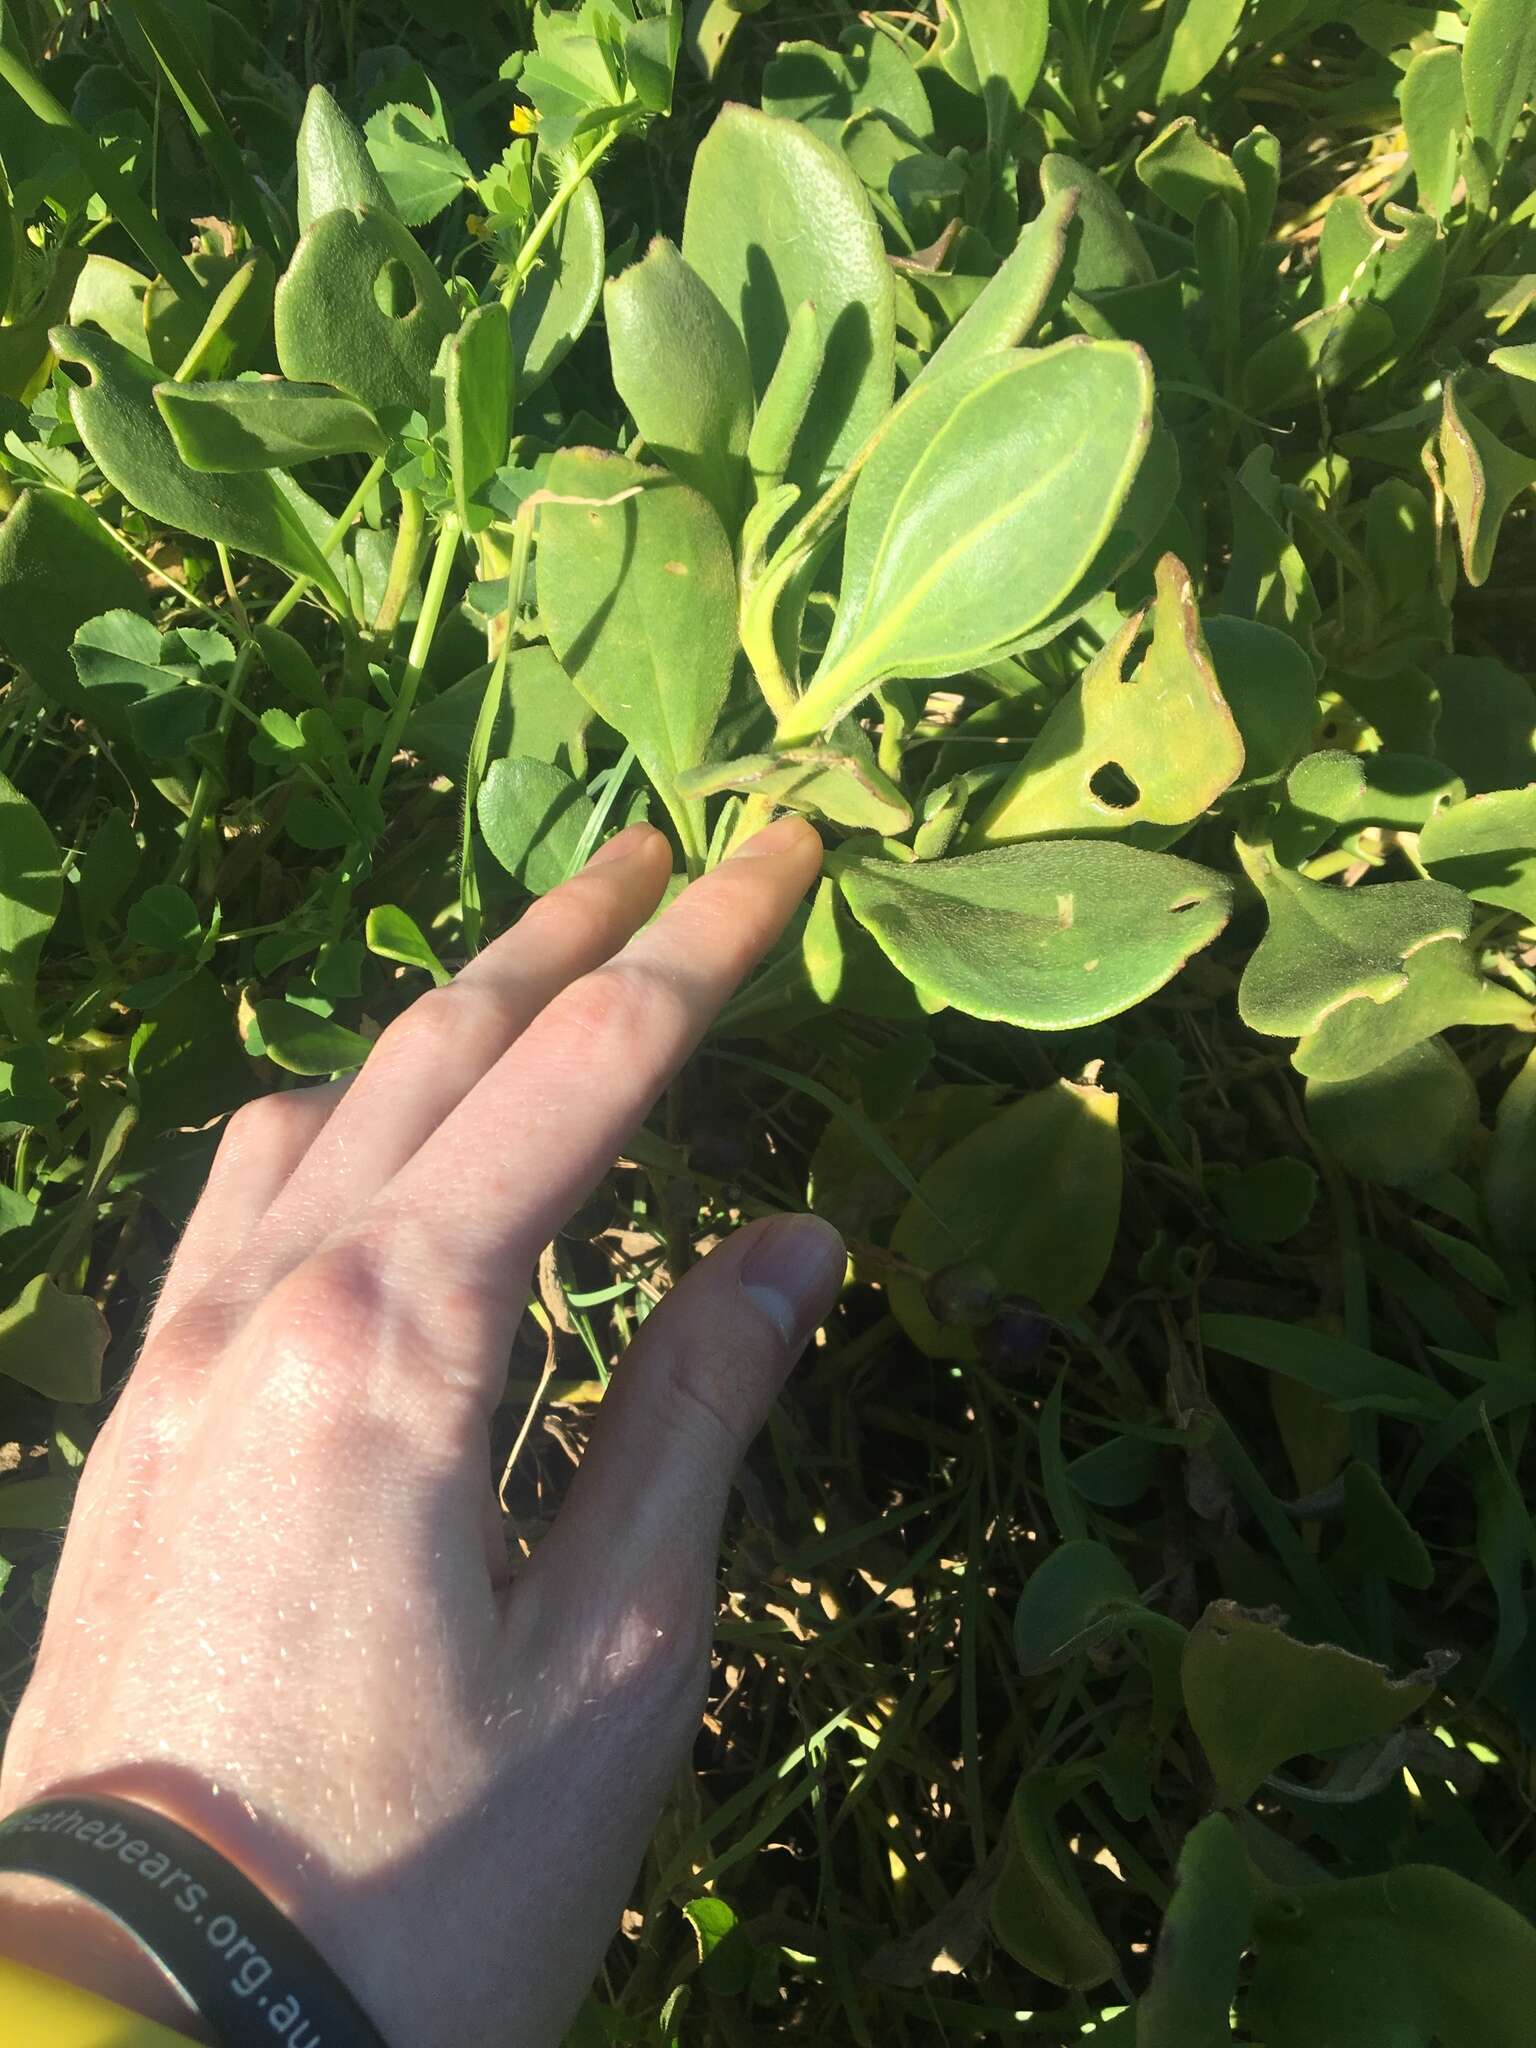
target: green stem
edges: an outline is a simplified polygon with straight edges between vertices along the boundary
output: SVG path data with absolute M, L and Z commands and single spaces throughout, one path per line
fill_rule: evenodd
M 425 522 L 424 502 L 418 490 L 402 490 L 400 516 L 387 585 L 372 627 L 376 636 L 387 639 L 398 624 L 417 571 Z
M 501 294 L 503 304 L 510 308 L 541 249 L 579 188 L 609 149 L 619 133 L 618 123 L 613 123 L 605 130 L 587 153 L 577 161 L 569 176 L 557 190 L 520 249 Z
M 96 191 L 149 262 L 180 296 L 193 304 L 207 306 L 208 294 L 149 210 L 103 155 L 94 139 L 37 78 L 15 51 L 0 44 L 0 79 L 40 121 L 64 137 Z
M 466 952 L 472 956 L 478 949 L 483 928 L 482 909 L 474 860 L 474 819 L 478 790 L 487 767 L 497 717 L 505 687 L 506 667 L 512 650 L 519 640 L 519 611 L 531 548 L 534 508 L 526 503 L 519 511 L 515 526 L 500 644 L 477 717 L 465 766 L 459 866 L 459 907 Z
M 421 608 L 408 652 L 406 666 L 369 779 L 369 790 L 376 795 L 385 779 L 414 703 L 440 619 L 460 536 L 458 518 L 449 515 L 440 528 Z

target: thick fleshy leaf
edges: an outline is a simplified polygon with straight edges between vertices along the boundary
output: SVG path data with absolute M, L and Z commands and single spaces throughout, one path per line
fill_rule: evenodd
M 526 397 L 551 375 L 587 327 L 601 299 L 605 273 L 606 243 L 602 207 L 592 180 L 586 179 L 577 187 L 558 218 L 531 272 L 524 278 L 510 308 L 514 365 L 518 391 Z M 533 204 L 536 212 L 549 206 L 564 176 L 559 162 L 541 149 L 535 157 L 532 175 Z
M 959 48 L 946 53 L 946 65 L 961 82 L 980 92 L 986 111 L 989 150 L 996 156 L 1004 152 L 1037 80 L 1045 57 L 1049 27 L 1048 0 L 948 0 L 946 12 L 959 24 Z
M 296 152 L 298 184 L 297 211 L 301 236 L 318 218 L 343 208 L 394 212 L 388 188 L 371 159 L 363 133 L 344 115 L 331 94 L 322 85 L 311 86 L 299 132 Z
M 69 391 L 72 418 L 95 462 L 116 490 L 152 519 L 183 532 L 261 557 L 298 576 L 310 577 L 345 612 L 345 599 L 319 545 L 332 523 L 323 508 L 282 473 L 262 470 L 233 475 L 204 475 L 187 469 L 155 404 L 156 370 L 91 329 L 57 330 L 52 343 L 61 360 L 85 367 L 90 381 Z
M 512 344 L 507 313 L 498 302 L 475 307 L 449 343 L 444 360 L 444 408 L 446 441 L 458 515 L 466 531 L 478 531 L 490 522 L 491 512 L 474 500 L 506 461 L 511 433 L 513 398 Z
M 1211 1603 L 1189 1636 L 1183 1659 L 1183 1688 L 1190 1721 L 1210 1764 L 1220 1800 L 1226 1805 L 1244 1805 L 1270 1773 L 1297 1756 L 1331 1752 L 1390 1733 L 1433 1696 L 1433 1684 L 1416 1679 L 1396 1680 L 1383 1668 L 1331 1644 L 1304 1644 L 1288 1636 L 1276 1625 L 1224 1600 Z
M 286 378 L 333 385 L 357 400 L 377 417 L 392 409 L 429 413 L 430 379 L 442 341 L 457 327 L 456 313 L 436 270 L 407 228 L 392 213 L 344 207 L 318 217 L 304 234 L 275 294 L 274 321 L 278 359 Z
M 1466 106 L 1473 139 L 1490 177 L 1498 175 L 1524 108 L 1536 92 L 1536 13 L 1526 0 L 1479 0 L 1472 10 L 1462 50 L 1462 77 Z
M 0 1375 L 57 1402 L 91 1403 L 101 1398 L 101 1366 L 110 1331 L 101 1310 L 90 1296 L 62 1291 L 52 1278 L 38 1274 L 0 1314 Z
M 658 237 L 642 262 L 622 272 L 605 290 L 605 318 L 615 385 L 650 450 L 682 481 L 710 500 L 730 534 L 739 529 L 750 483 L 747 454 L 755 407 L 751 370 L 741 334 L 713 294 L 668 241 Z
M 1242 402 L 1245 409 L 1263 415 L 1316 403 L 1320 395 L 1354 378 L 1362 367 L 1385 355 L 1394 340 L 1393 322 L 1385 311 L 1368 301 L 1325 306 L 1259 345 L 1248 358 L 1243 371 Z
M 1079 1773 L 1056 1771 L 1027 1776 L 1014 1798 L 1009 1817 L 1008 1855 L 991 1895 L 992 1930 L 1008 1953 L 1038 1976 L 1069 1989 L 1084 1989 L 1103 1982 L 1116 1969 L 1116 1953 L 1093 1917 L 1055 1821 L 1055 1811 L 1081 1778 Z
M 29 1042 L 39 1037 L 34 1011 L 37 972 L 43 945 L 59 914 L 63 891 L 60 848 L 38 809 L 5 777 L 0 774 L 0 1020 L 11 1037 Z
M 1462 52 L 1456 45 L 1440 44 L 1415 52 L 1399 90 L 1405 135 L 1421 206 L 1440 219 L 1449 211 L 1458 175 L 1460 152 L 1468 118 L 1462 82 Z
M 573 870 L 581 842 L 592 818 L 592 806 L 582 786 L 558 767 L 527 757 L 511 756 L 493 762 L 477 795 L 476 818 L 489 849 L 503 868 L 538 896 L 559 885 Z
M 1494 1243 L 1513 1269 L 1536 1270 L 1536 1053 L 1532 1053 L 1509 1082 L 1499 1102 L 1493 1135 L 1483 1166 L 1483 1201 Z
M 1178 1860 L 1176 1888 L 1163 1919 L 1154 1955 L 1152 1979 L 1136 2006 L 1136 2048 L 1231 2048 L 1231 2013 L 1236 1999 L 1240 1961 L 1251 1940 L 1255 1897 L 1247 1859 L 1231 1821 L 1223 1814 L 1210 1814 L 1185 1839 Z
M 372 416 L 360 405 L 328 385 L 300 384 L 274 378 L 228 382 L 160 383 L 154 389 L 155 402 L 183 461 L 194 470 L 219 473 L 287 467 L 340 453 L 382 454 L 388 442 Z
M 924 997 L 981 1017 L 1041 1030 L 1069 1029 L 1115 1015 L 1159 989 L 1224 928 L 1230 911 L 1230 886 L 1222 877 L 1194 863 L 1105 841 L 1031 841 L 952 859 L 910 864 L 865 856 L 851 857 L 837 868 L 841 889 L 854 913 Z
M 29 489 L 22 492 L 0 527 L 0 648 L 33 678 L 49 704 L 79 711 L 83 703 L 69 654 L 70 645 L 81 624 L 104 609 L 147 611 L 153 602 L 139 574 L 87 504 L 55 490 Z
M 1536 924 L 1536 783 L 1521 788 L 1493 791 L 1439 809 L 1423 826 L 1419 836 L 1419 857 L 1432 874 L 1474 899 L 1515 910 L 1527 923 Z
M 1219 687 L 1237 724 L 1245 755 L 1240 786 L 1271 779 L 1289 768 L 1306 747 L 1317 720 L 1316 678 L 1305 653 L 1292 636 L 1249 619 L 1220 614 L 1204 618 L 1203 629 Z
M 734 564 L 724 530 L 708 501 L 667 474 L 597 450 L 563 450 L 551 464 L 547 485 L 555 500 L 542 510 L 537 567 L 539 609 L 551 644 L 575 686 L 601 716 L 630 742 L 695 854 L 702 851 L 702 807 L 679 796 L 678 776 L 703 762 L 728 691 L 736 654 Z
M 1023 228 L 1014 247 L 915 378 L 912 385 L 919 386 L 973 358 L 1023 343 L 1055 293 L 1068 244 L 1070 228 L 1079 208 L 1079 192 L 1068 186 L 1046 196 L 1039 215 Z
M 934 119 L 917 68 L 888 36 L 871 26 L 860 26 L 849 32 L 842 47 L 835 50 L 810 41 L 784 41 L 763 69 L 762 104 L 764 113 L 802 125 L 829 145 L 837 145 L 848 122 L 857 114 L 870 111 L 892 116 L 919 142 L 930 138 Z
M 1343 1081 L 1309 1080 L 1306 1091 L 1307 1120 L 1319 1145 L 1349 1172 L 1364 1180 L 1390 1187 L 1408 1187 L 1458 1167 L 1469 1149 L 1478 1126 L 1478 1092 L 1463 1062 L 1439 1037 L 1431 1037 L 1378 1066 Z
M 1090 1299 L 1108 1266 L 1118 1224 L 1122 1176 L 1117 1095 L 1095 1086 L 1060 1081 L 1003 1109 L 952 1147 L 925 1173 L 892 1233 L 892 1250 L 924 1274 L 940 1273 L 960 1265 L 985 1269 L 1001 1294 L 1023 1295 L 1053 1313 L 1072 1313 Z M 929 1357 L 973 1357 L 975 1331 L 961 1322 L 939 1323 L 915 1278 L 894 1273 L 887 1282 L 891 1307 L 908 1332 Z
M 1348 888 L 1307 879 L 1280 866 L 1267 848 L 1243 848 L 1245 865 L 1269 908 L 1269 928 L 1248 963 L 1239 990 L 1239 1013 L 1255 1030 L 1302 1040 L 1293 1056 L 1300 1071 L 1320 1079 L 1344 1081 L 1366 1072 L 1455 1023 L 1526 1023 L 1532 1010 L 1519 996 L 1482 978 L 1467 942 L 1474 911 L 1462 893 L 1439 882 L 1383 882 Z
M 790 464 L 789 478 L 809 490 L 828 480 L 848 462 L 890 407 L 894 383 L 895 292 L 879 229 L 863 187 L 845 159 L 798 125 L 734 104 L 723 111 L 697 151 L 689 192 L 682 254 L 744 335 L 756 394 L 764 394 L 780 359 L 793 312 L 805 302 L 813 303 L 824 346 L 824 364 Z
M 1142 351 L 1126 344 L 1072 340 L 1041 352 L 1007 351 L 966 361 L 924 385 L 903 404 L 867 459 L 851 497 L 837 620 L 818 672 L 779 731 L 784 745 L 815 739 L 886 678 L 951 676 L 1008 649 L 1059 607 L 1093 561 L 1128 495 L 1151 432 L 1151 373 Z
M 1156 282 L 1157 272 L 1127 209 L 1110 184 L 1090 167 L 1069 156 L 1051 152 L 1042 161 L 1040 171 L 1041 189 L 1045 201 L 1070 192 L 1075 194 L 1078 231 L 1071 283 L 1077 293 L 1095 293 Z
M 70 649 L 85 702 L 85 715 L 107 738 L 134 746 L 151 761 L 168 761 L 184 753 L 190 742 L 209 729 L 217 710 L 216 690 L 226 686 L 235 661 L 233 645 L 218 631 L 176 630 L 162 636 L 152 624 L 133 613 L 119 609 L 84 623 Z
M 1319 246 L 1318 267 L 1324 305 L 1368 300 L 1388 315 L 1393 331 L 1389 359 L 1404 359 L 1435 317 L 1446 270 L 1447 244 L 1428 212 L 1400 215 L 1393 226 L 1375 221 L 1357 195 L 1340 192 L 1329 205 Z
M 1124 667 L 1147 617 L 1134 613 L 1058 704 L 1020 767 L 1004 784 L 974 829 L 974 845 L 1078 834 L 1123 836 L 1131 844 L 1165 843 L 1167 828 L 1189 825 L 1243 772 L 1245 748 L 1232 712 L 1223 696 L 1204 638 L 1188 572 L 1172 555 L 1159 563 L 1149 651 L 1129 678 Z
M 1470 584 L 1480 587 L 1489 577 L 1503 521 L 1522 492 L 1536 484 L 1536 461 L 1509 447 L 1478 417 L 1460 388 L 1460 379 L 1451 376 L 1444 384 L 1442 421 L 1438 443 L 1445 491 L 1455 516 L 1464 571 Z
M 1529 2036 L 1529 1988 L 1536 1973 L 1536 1931 L 1522 1911 L 1453 1870 L 1431 1865 L 1401 1864 L 1383 1875 L 1298 1885 L 1267 1897 L 1256 1912 L 1255 1971 L 1249 1998 L 1249 2022 L 1268 2048 L 1361 2048 L 1367 2042 L 1414 2048 L 1524 2048 Z
M 1285 867 L 1296 868 L 1337 837 L 1374 825 L 1408 832 L 1423 827 L 1441 805 L 1453 804 L 1466 794 L 1463 783 L 1452 770 L 1427 757 L 1381 750 L 1364 756 L 1328 747 L 1304 756 L 1286 779 L 1284 802 L 1273 824 L 1276 856 Z
M 1171 123 L 1136 157 L 1137 176 L 1153 196 L 1193 226 L 1211 197 L 1219 197 L 1227 204 L 1235 220 L 1247 222 L 1247 189 L 1232 159 L 1201 135 L 1192 116 L 1185 116 Z
M 1181 98 L 1194 91 L 1217 65 L 1231 45 L 1248 0 L 1190 0 L 1174 24 L 1158 80 L 1157 95 L 1160 102 Z

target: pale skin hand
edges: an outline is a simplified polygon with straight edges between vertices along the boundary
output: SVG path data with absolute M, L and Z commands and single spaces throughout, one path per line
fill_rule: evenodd
M 157 1806 L 213 1841 L 293 1914 L 394 2044 L 552 2048 L 592 1979 L 698 1715 L 707 1670 L 719 1528 L 733 1470 L 843 1275 L 836 1233 L 809 1218 L 755 1224 L 733 1236 L 661 1304 L 622 1363 L 565 1507 L 514 1580 L 491 1485 L 487 1433 L 537 1254 L 613 1159 L 740 978 L 774 941 L 818 869 L 820 843 L 802 821 L 781 820 L 642 929 L 669 879 L 666 841 L 632 827 L 458 976 L 390 1026 L 351 1087 L 290 1091 L 237 1114 L 171 1267 L 138 1364 L 85 1469 L 36 1668 L 3 1760 L 0 1813 L 52 1792 L 115 1791 Z M 0 1948 L 193 2032 L 181 2002 L 96 1911 L 32 1880 L 0 1879 Z

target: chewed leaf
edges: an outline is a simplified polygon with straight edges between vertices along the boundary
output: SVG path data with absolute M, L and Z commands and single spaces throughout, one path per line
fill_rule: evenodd
M 1131 676 L 1124 675 L 1126 661 L 1144 621 L 1134 614 L 1059 703 L 1019 769 L 1005 783 L 974 831 L 977 845 L 1077 833 L 1122 836 L 1131 844 L 1146 844 L 1147 827 L 1161 844 L 1173 829 L 1191 823 L 1243 772 L 1244 744 L 1205 645 L 1187 570 L 1170 554 L 1159 563 L 1150 650 Z
M 1425 823 L 1419 839 L 1420 860 L 1435 876 L 1478 901 L 1492 903 L 1517 912 L 1529 923 L 1536 923 L 1536 783 L 1520 788 L 1489 792 L 1441 809 Z
M 1142 351 L 1126 343 L 1073 340 L 1044 351 L 1005 351 L 968 360 L 925 383 L 899 408 L 866 462 L 851 498 L 838 614 L 820 669 L 779 731 L 782 744 L 802 743 L 831 726 L 885 678 L 952 676 L 1007 649 L 1053 613 L 1094 560 L 1131 488 L 1151 432 L 1151 372 Z
M 1428 1701 L 1435 1687 L 1421 1679 L 1395 1680 L 1385 1669 L 1330 1644 L 1306 1644 L 1289 1637 L 1272 1621 L 1224 1600 L 1213 1602 L 1190 1634 L 1184 1654 L 1183 1675 L 1186 1709 L 1212 1768 L 1220 1798 L 1228 1805 L 1242 1805 L 1274 1769 L 1295 1756 L 1340 1749 L 1387 1734 Z
M 1300 1070 L 1319 1079 L 1343 1081 L 1368 1071 L 1454 1023 L 1527 1022 L 1531 1005 L 1481 977 L 1468 943 L 1473 907 L 1462 893 L 1439 882 L 1386 882 L 1348 888 L 1312 881 L 1279 865 L 1270 848 L 1239 845 L 1249 874 L 1266 900 L 1270 922 L 1242 977 L 1239 1013 L 1255 1030 L 1302 1039 L 1294 1057 Z
M 838 867 L 840 886 L 853 912 L 922 995 L 981 1017 L 1046 1031 L 1071 1028 L 1113 1016 L 1160 988 L 1224 928 L 1230 911 L 1230 885 L 1212 871 L 1185 861 L 1106 841 L 1031 841 L 950 859 L 910 864 L 854 855 Z

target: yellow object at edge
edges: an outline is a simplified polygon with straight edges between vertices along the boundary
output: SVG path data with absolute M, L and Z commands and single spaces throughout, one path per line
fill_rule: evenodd
M 80 1988 L 12 1961 L 0 1959 L 0 2038 L 15 2048 L 197 2048 L 189 2037 L 167 2029 Z

